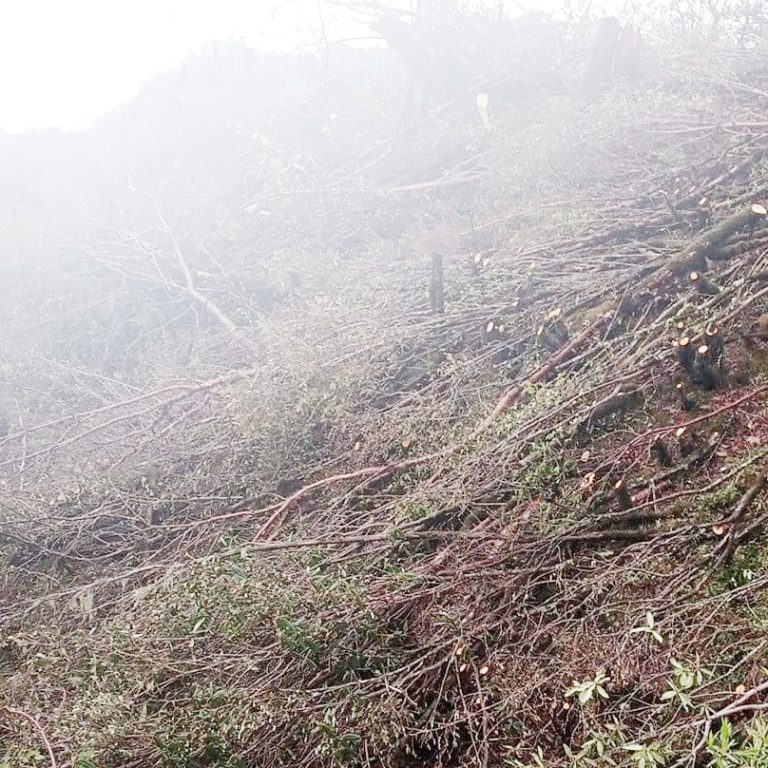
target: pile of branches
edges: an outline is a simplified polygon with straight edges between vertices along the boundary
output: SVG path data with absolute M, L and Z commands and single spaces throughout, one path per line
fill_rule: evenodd
M 88 766 L 436 766 L 697 764 L 716 748 L 708 736 L 767 707 L 765 528 L 768 256 L 766 135 L 767 69 L 740 53 L 723 75 L 723 59 L 674 67 L 654 92 L 613 92 L 587 104 L 552 95 L 521 128 L 518 106 L 494 114 L 494 134 L 482 132 L 433 179 L 384 188 L 371 181 L 387 152 L 339 170 L 321 203 L 336 212 L 387 210 L 407 217 L 392 249 L 382 236 L 312 254 L 327 267 L 322 292 L 299 294 L 246 327 L 199 285 L 201 271 L 154 200 L 154 238 L 102 243 L 158 264 L 151 277 L 195 307 L 210 334 L 194 347 L 210 376 L 160 375 L 152 389 L 71 368 L 67 380 L 89 394 L 61 417 L 17 421 L 0 440 L 2 569 L 0 573 L 0 739 L 8 764 Z M 434 254 L 444 264 L 445 314 L 431 315 L 425 293 Z M 682 103 L 674 87 L 696 80 L 700 107 Z M 358 183 L 349 198 L 342 194 L 353 168 Z

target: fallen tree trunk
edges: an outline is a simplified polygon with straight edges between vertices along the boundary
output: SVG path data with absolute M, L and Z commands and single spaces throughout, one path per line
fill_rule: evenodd
M 765 219 L 768 211 L 762 204 L 754 203 L 738 211 L 730 216 L 695 240 L 689 250 L 681 257 L 673 262 L 670 266 L 675 274 L 684 274 L 692 270 L 706 271 L 706 260 L 716 258 L 722 245 L 732 235 L 746 227 L 753 228 L 760 221 Z

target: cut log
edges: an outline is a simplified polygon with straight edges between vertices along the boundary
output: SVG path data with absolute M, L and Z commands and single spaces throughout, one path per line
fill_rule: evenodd
M 768 215 L 768 210 L 762 204 L 754 203 L 733 214 L 695 240 L 690 250 L 670 265 L 673 271 L 677 274 L 689 273 L 693 270 L 706 271 L 707 259 L 716 258 L 721 247 L 730 236 L 746 228 L 752 229 Z

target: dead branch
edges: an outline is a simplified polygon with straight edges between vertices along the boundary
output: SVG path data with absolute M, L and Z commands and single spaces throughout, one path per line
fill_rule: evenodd
M 48 755 L 50 768 L 57 768 L 57 761 L 51 744 L 44 729 L 38 720 L 31 715 L 21 710 L 6 706 L 0 706 L 0 713 L 22 718 L 28 722 L 35 730 L 38 734 Z

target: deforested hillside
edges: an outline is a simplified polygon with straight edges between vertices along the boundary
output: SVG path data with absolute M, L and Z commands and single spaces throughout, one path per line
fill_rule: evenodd
M 413 18 L 372 14 L 388 48 L 328 47 L 320 57 L 263 56 L 235 43 L 215 47 L 147 84 L 135 99 L 86 132 L 0 135 L 0 321 L 0 767 L 5 768 L 215 768 L 286 767 L 763 766 L 768 760 L 768 501 L 768 37 L 761 10 L 748 4 L 713 15 L 607 20 L 529 15 L 513 21 L 459 12 L 428 48 Z

